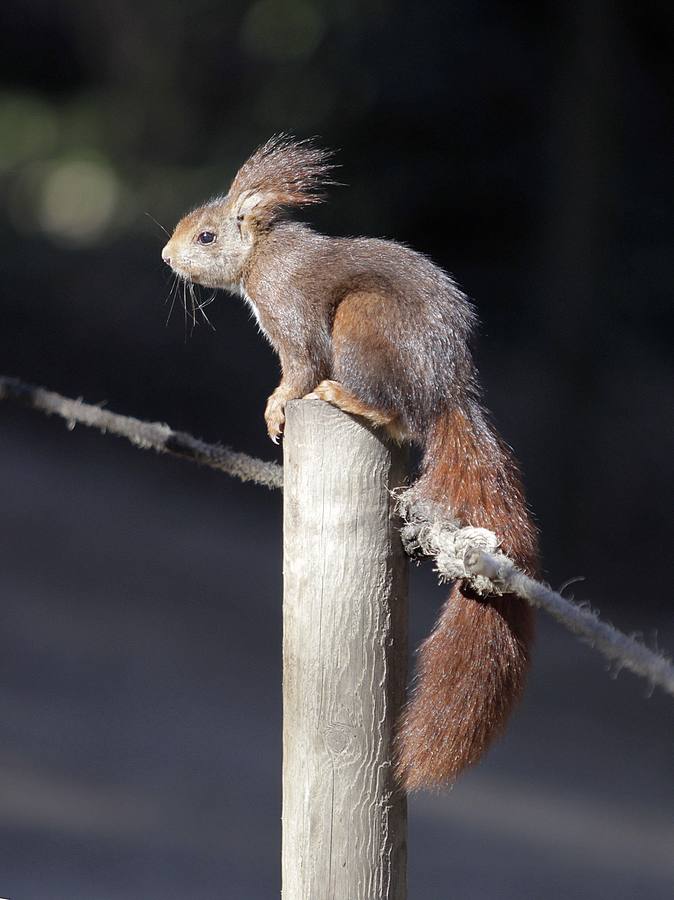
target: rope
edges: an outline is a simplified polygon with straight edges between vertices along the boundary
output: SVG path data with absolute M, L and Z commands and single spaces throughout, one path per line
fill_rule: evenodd
M 115 414 L 98 406 L 67 398 L 57 393 L 24 383 L 14 378 L 0 377 L 0 400 L 10 400 L 23 406 L 65 419 L 71 431 L 78 424 L 97 429 L 104 434 L 112 434 L 125 438 L 140 449 L 148 449 L 189 460 L 225 473 L 246 482 L 251 481 L 271 489 L 283 487 L 283 471 L 281 466 L 272 462 L 266 462 L 217 444 L 206 443 L 184 432 L 174 430 L 164 423 L 143 421 L 132 417 Z
M 495 534 L 485 529 L 464 527 L 434 518 L 403 492 L 396 497 L 403 524 L 401 536 L 407 552 L 415 556 L 428 556 L 434 559 L 437 571 L 443 580 L 467 579 L 482 593 L 514 593 L 545 611 L 574 634 L 595 648 L 611 661 L 646 679 L 674 697 L 674 667 L 669 659 L 603 621 L 591 610 L 577 605 L 549 587 L 525 575 L 505 555 L 498 553 L 499 543 Z M 125 438 L 138 447 L 172 455 L 218 470 L 246 482 L 254 482 L 271 489 L 283 487 L 282 467 L 221 446 L 204 442 L 184 432 L 174 431 L 166 424 L 148 422 L 110 412 L 98 406 L 67 398 L 42 388 L 26 384 L 17 379 L 0 376 L 0 399 L 63 418 L 71 429 L 80 424 Z

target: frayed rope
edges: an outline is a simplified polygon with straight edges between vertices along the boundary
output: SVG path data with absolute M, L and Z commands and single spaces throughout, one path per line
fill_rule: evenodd
M 514 594 L 546 612 L 580 639 L 602 653 L 606 659 L 646 679 L 652 687 L 658 687 L 674 697 L 674 666 L 666 656 L 650 648 L 634 636 L 629 636 L 599 618 L 596 613 L 567 599 L 546 584 L 536 581 L 519 570 L 510 559 L 499 551 L 499 541 L 495 534 L 487 529 L 459 526 L 454 523 L 433 518 L 436 511 L 420 504 L 408 492 L 402 491 L 395 496 L 403 523 L 401 536 L 405 550 L 414 557 L 431 557 L 442 581 L 463 579 L 482 595 Z

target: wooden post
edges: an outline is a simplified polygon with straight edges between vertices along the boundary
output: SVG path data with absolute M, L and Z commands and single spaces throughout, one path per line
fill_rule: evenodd
M 386 441 L 383 434 L 324 402 L 311 400 L 288 403 L 284 440 L 283 836 L 282 867 L 282 900 L 406 900 L 406 800 L 394 785 L 392 770 L 392 729 L 403 702 L 407 659 L 407 565 L 395 525 L 390 489 L 402 485 L 406 472 L 406 452 Z

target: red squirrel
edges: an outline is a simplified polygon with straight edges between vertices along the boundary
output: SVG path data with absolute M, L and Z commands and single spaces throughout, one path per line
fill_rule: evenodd
M 472 304 L 450 277 L 423 255 L 392 240 L 328 237 L 288 218 L 288 210 L 321 202 L 333 171 L 332 154 L 309 141 L 280 134 L 259 148 L 239 169 L 226 196 L 217 197 L 182 218 L 162 252 L 163 260 L 185 281 L 242 295 L 280 359 L 283 377 L 266 404 L 265 418 L 270 437 L 277 442 L 283 431 L 285 403 L 295 398 L 318 397 L 387 430 L 397 440 L 419 444 L 423 453 L 420 476 L 412 488 L 415 496 L 458 523 L 494 530 L 505 553 L 528 574 L 536 575 L 537 541 L 513 457 L 490 422 L 482 403 L 469 341 L 476 321 Z M 515 596 L 480 596 L 462 582 L 455 583 L 433 631 L 420 648 L 417 685 L 399 723 L 396 739 L 397 775 L 407 790 L 450 784 L 463 769 L 477 761 L 502 729 L 523 688 L 533 631 L 533 614 L 527 602 Z

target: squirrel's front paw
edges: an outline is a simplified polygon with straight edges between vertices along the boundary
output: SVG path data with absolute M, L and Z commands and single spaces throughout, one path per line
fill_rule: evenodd
M 268 400 L 265 411 L 264 416 L 267 426 L 268 433 L 272 441 L 277 445 L 283 432 L 285 421 L 285 400 L 273 393 Z

